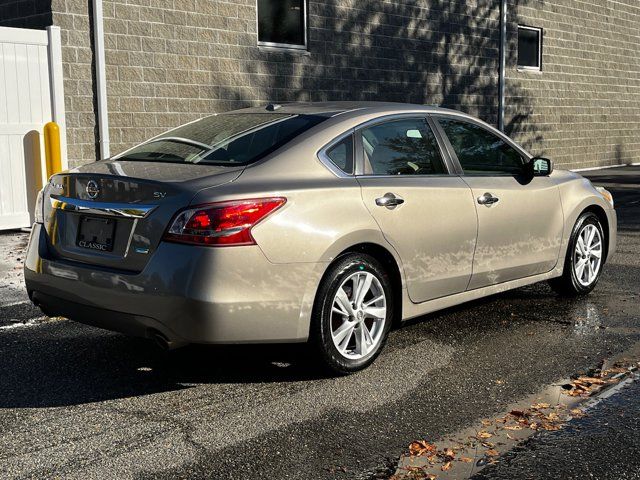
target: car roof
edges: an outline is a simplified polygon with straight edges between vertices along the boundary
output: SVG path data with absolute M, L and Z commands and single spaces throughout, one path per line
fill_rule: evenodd
M 293 102 L 271 103 L 267 105 L 245 108 L 227 112 L 225 114 L 246 113 L 273 113 L 299 115 L 318 115 L 330 117 L 347 112 L 353 112 L 358 111 L 362 113 L 373 110 L 379 111 L 383 111 L 387 109 L 390 111 L 416 111 L 416 110 L 435 113 L 440 112 L 449 112 L 462 113 L 459 112 L 435 106 L 429 106 L 413 104 L 392 102 L 360 101 L 336 101 L 334 102 Z

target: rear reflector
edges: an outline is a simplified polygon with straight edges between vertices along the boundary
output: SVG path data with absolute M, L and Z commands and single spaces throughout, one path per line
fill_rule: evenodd
M 284 204 L 287 199 L 280 197 L 272 197 L 224 202 L 201 205 L 178 212 L 164 236 L 164 240 L 174 242 L 213 246 L 226 246 L 251 245 L 256 243 L 251 234 L 251 229 L 259 222 Z

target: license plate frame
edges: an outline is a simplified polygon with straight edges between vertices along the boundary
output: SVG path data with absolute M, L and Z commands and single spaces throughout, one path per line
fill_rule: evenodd
M 116 223 L 114 219 L 95 216 L 82 215 L 79 220 L 76 244 L 79 248 L 105 252 L 113 252 L 115 231 Z

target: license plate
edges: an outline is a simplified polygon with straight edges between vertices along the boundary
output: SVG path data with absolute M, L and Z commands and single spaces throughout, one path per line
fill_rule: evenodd
M 82 248 L 109 252 L 113 250 L 113 245 L 115 225 L 114 219 L 108 219 L 97 217 L 81 217 L 80 220 L 78 232 L 77 245 Z

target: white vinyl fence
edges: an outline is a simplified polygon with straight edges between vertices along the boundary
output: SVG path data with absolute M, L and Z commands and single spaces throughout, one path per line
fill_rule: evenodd
M 0 230 L 27 227 L 32 223 L 34 201 L 38 190 L 47 181 L 44 155 L 43 126 L 50 121 L 56 121 L 60 125 L 61 135 L 63 168 L 66 168 L 64 105 L 60 37 L 59 27 L 50 27 L 46 30 L 37 30 L 0 27 Z

